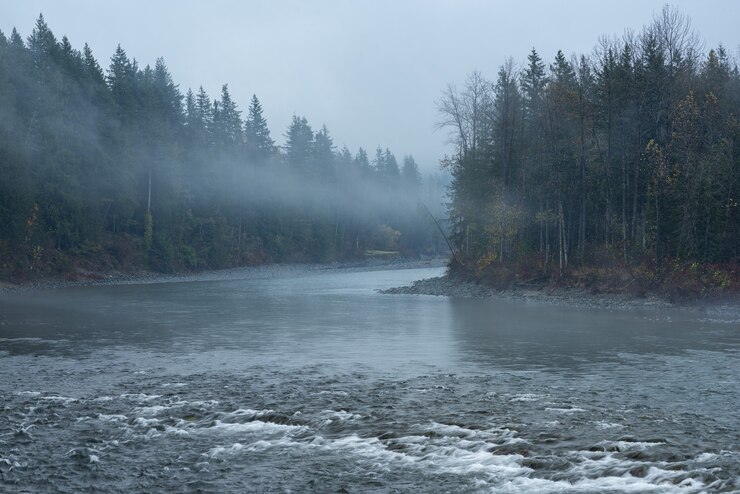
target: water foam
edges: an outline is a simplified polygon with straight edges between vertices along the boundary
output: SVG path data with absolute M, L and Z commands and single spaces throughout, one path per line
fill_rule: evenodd
M 527 393 L 523 394 L 516 394 L 511 397 L 509 401 L 512 402 L 529 402 L 538 401 L 546 396 L 537 394 Z
M 283 432 L 305 430 L 305 426 L 282 424 L 278 424 L 270 422 L 265 422 L 257 420 L 244 423 L 228 423 L 217 420 L 212 426 L 199 429 L 199 432 L 206 431 L 210 431 L 225 432 L 234 434 L 243 433 L 268 432 L 272 433 L 277 432 Z
M 585 412 L 586 410 L 582 408 L 578 407 L 571 407 L 567 408 L 557 407 L 546 407 L 545 410 L 547 411 L 566 414 L 575 413 Z

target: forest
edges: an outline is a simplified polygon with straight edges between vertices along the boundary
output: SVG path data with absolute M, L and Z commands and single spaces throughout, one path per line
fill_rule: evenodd
M 502 286 L 517 280 L 560 280 L 568 284 L 598 284 L 599 279 L 613 277 L 622 288 L 634 282 L 638 292 L 666 283 L 692 290 L 730 290 L 738 285 L 737 263 L 740 244 L 740 74 L 736 60 L 722 45 L 706 51 L 690 20 L 668 5 L 640 33 L 628 31 L 621 37 L 601 37 L 591 54 L 567 56 L 559 50 L 548 65 L 534 47 L 521 66 L 508 58 L 492 81 L 474 71 L 461 89 L 449 84 L 438 103 L 441 127 L 449 129 L 454 152 L 442 162 L 453 174 L 449 209 L 457 272 Z
M 101 271 L 145 269 L 166 272 L 281 262 L 322 262 L 362 258 L 369 254 L 398 253 L 409 256 L 440 253 L 444 242 L 427 207 L 440 216 L 446 182 L 442 173 L 423 179 L 412 155 L 399 161 L 389 149 L 378 146 L 373 157 L 361 148 L 354 154 L 345 147 L 338 149 L 325 125 L 315 131 L 304 116 L 294 115 L 285 135 L 285 146 L 276 145 L 256 95 L 243 113 L 224 84 L 218 97 L 211 98 L 204 89 L 180 91 L 162 58 L 143 68 L 119 45 L 104 71 L 86 43 L 80 52 L 65 36 L 58 40 L 41 15 L 25 41 L 15 28 L 9 36 L 0 35 L 0 276 L 11 279 Z

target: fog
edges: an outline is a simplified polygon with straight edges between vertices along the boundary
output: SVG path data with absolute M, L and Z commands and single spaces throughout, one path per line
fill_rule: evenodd
M 15 29 L 0 38 L 0 88 L 4 97 L 0 102 L 4 116 L 0 129 L 2 180 L 0 231 L 11 247 L 3 271 L 20 273 L 69 270 L 77 262 L 111 263 L 129 268 L 142 265 L 160 271 L 233 266 L 247 263 L 331 261 L 363 257 L 366 252 L 410 255 L 439 254 L 440 235 L 435 219 L 444 215 L 443 205 L 448 179 L 441 173 L 421 173 L 413 155 L 398 157 L 387 147 L 378 146 L 372 156 L 362 148 L 337 147 L 326 124 L 315 131 L 305 116 L 293 115 L 282 145 L 276 144 L 274 127 L 266 120 L 260 100 L 255 94 L 246 106 L 233 98 L 226 83 L 213 98 L 201 85 L 196 92 L 181 89 L 163 58 L 143 67 L 119 45 L 105 70 L 88 45 L 76 48 L 65 35 L 57 35 L 41 14 L 30 34 L 24 37 Z
M 185 487 L 200 492 L 736 492 L 740 477 L 738 261 L 740 257 L 740 79 L 736 1 L 694 2 L 507 2 L 475 0 L 207 2 L 0 0 L 0 398 L 0 492 L 179 492 Z
M 1 229 L 12 245 L 25 242 L 23 258 L 50 249 L 70 251 L 112 233 L 144 238 L 147 252 L 155 239 L 175 250 L 196 232 L 204 244 L 194 263 L 202 267 L 207 243 L 202 225 L 217 230 L 216 238 L 232 246 L 231 262 L 239 262 L 244 241 L 261 257 L 272 257 L 287 236 L 296 251 L 279 259 L 305 259 L 304 244 L 324 239 L 309 249 L 317 260 L 349 255 L 349 237 L 354 237 L 354 253 L 382 245 L 395 252 L 397 242 L 382 241 L 370 232 L 380 228 L 413 254 L 436 251 L 435 228 L 423 206 L 431 208 L 433 217 L 445 217 L 446 187 L 454 174 L 455 241 L 469 251 L 471 237 L 479 252 L 487 252 L 497 237 L 499 257 L 504 255 L 506 225 L 528 224 L 531 247 L 541 242 L 536 218 L 547 218 L 545 230 L 556 215 L 553 204 L 566 203 L 560 218 L 567 225 L 564 250 L 575 248 L 578 224 L 578 248 L 583 249 L 588 236 L 617 227 L 598 223 L 613 216 L 612 203 L 602 204 L 598 197 L 622 195 L 622 232 L 630 222 L 634 244 L 647 251 L 651 190 L 641 170 L 621 171 L 624 187 L 600 182 L 600 175 L 620 173 L 602 146 L 613 141 L 613 126 L 594 111 L 589 135 L 582 133 L 579 152 L 571 141 L 554 142 L 574 130 L 574 121 L 558 135 L 549 133 L 548 156 L 526 146 L 544 138 L 525 135 L 534 128 L 518 115 L 532 116 L 522 78 L 534 46 L 542 66 L 555 81 L 557 63 L 565 74 L 576 66 L 581 87 L 593 85 L 607 46 L 616 54 L 626 45 L 644 55 L 647 45 L 640 32 L 663 6 L 657 3 L 598 5 L 578 1 L 563 7 L 543 2 L 514 6 L 482 2 L 424 2 L 392 3 L 294 2 L 242 5 L 217 4 L 208 10 L 195 3 L 170 4 L 134 2 L 104 7 L 92 2 L 30 2 L 3 6 L 6 46 L 2 131 L 5 142 L 6 201 Z M 677 3 L 703 41 L 689 56 L 693 81 L 677 77 L 668 106 L 675 106 L 709 76 L 702 75 L 707 48 L 724 44 L 730 53 L 719 50 L 723 65 L 733 60 L 738 40 L 732 20 L 739 7 L 733 2 L 715 2 L 710 9 L 694 3 Z M 637 162 L 650 138 L 668 136 L 670 122 L 661 120 L 654 130 L 644 101 L 623 105 L 620 125 L 637 115 L 645 121 L 627 159 Z M 456 118 L 486 142 L 470 155 L 481 162 L 468 167 Z M 512 97 L 508 117 L 496 109 L 508 92 L 500 90 L 500 69 L 505 71 Z M 564 163 L 579 153 L 584 168 L 578 187 Z M 481 77 L 483 103 L 468 99 L 471 72 Z M 699 236 L 683 234 L 675 243 L 696 255 Z M 467 109 L 457 116 L 444 105 L 449 96 L 458 95 Z M 494 134 L 500 130 L 521 136 L 498 149 L 507 138 Z M 588 204 L 586 186 L 604 188 Z M 502 182 L 510 205 L 494 198 Z M 594 91 L 588 104 L 597 109 L 605 104 Z M 464 114 L 478 105 L 484 122 Z M 446 171 L 439 175 L 440 160 L 448 156 Z M 723 247 L 715 255 L 723 260 L 731 249 Z M 723 239 L 731 227 L 714 227 Z M 284 207 L 280 220 L 267 218 Z M 346 237 L 341 225 L 355 225 Z

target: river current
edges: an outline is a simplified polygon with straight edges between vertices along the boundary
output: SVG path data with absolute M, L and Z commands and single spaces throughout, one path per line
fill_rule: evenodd
M 441 268 L 363 271 L 359 269 L 245 269 L 242 274 L 163 283 L 78 287 L 0 294 L 0 492 L 614 492 L 698 493 L 740 491 L 740 319 L 732 312 L 643 309 L 589 309 L 525 301 L 379 294 L 378 290 L 441 274 Z

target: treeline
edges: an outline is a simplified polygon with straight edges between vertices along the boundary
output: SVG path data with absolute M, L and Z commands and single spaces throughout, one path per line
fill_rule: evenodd
M 462 91 L 450 85 L 439 102 L 441 126 L 450 128 L 456 152 L 444 161 L 453 173 L 450 213 L 458 263 L 479 275 L 497 267 L 560 276 L 582 266 L 643 267 L 656 272 L 677 265 L 736 264 L 740 247 L 740 76 L 737 63 L 722 46 L 705 52 L 688 19 L 668 6 L 641 32 L 613 39 L 602 38 L 591 55 L 566 57 L 560 50 L 548 66 L 534 48 L 521 69 L 509 58 L 491 82 L 476 72 L 469 76 Z
M 322 261 L 357 257 L 372 249 L 413 254 L 433 252 L 441 243 L 433 223 L 419 207 L 419 202 L 439 203 L 445 183 L 431 179 L 423 184 L 415 159 L 407 155 L 400 164 L 390 150 L 378 148 L 373 158 L 363 148 L 353 155 L 346 147 L 338 151 L 326 126 L 315 131 L 304 117 L 294 116 L 282 148 L 275 144 L 256 95 L 243 116 L 225 84 L 218 98 L 211 98 L 203 88 L 182 94 L 161 58 L 142 69 L 119 45 L 104 72 L 87 44 L 79 52 L 65 36 L 59 42 L 41 16 L 25 42 L 15 29 L 8 38 L 0 32 L 0 251 L 2 273 L 22 275 L 36 269 L 66 271 L 78 260 L 107 260 L 111 268 L 146 267 L 164 271 L 283 261 Z

